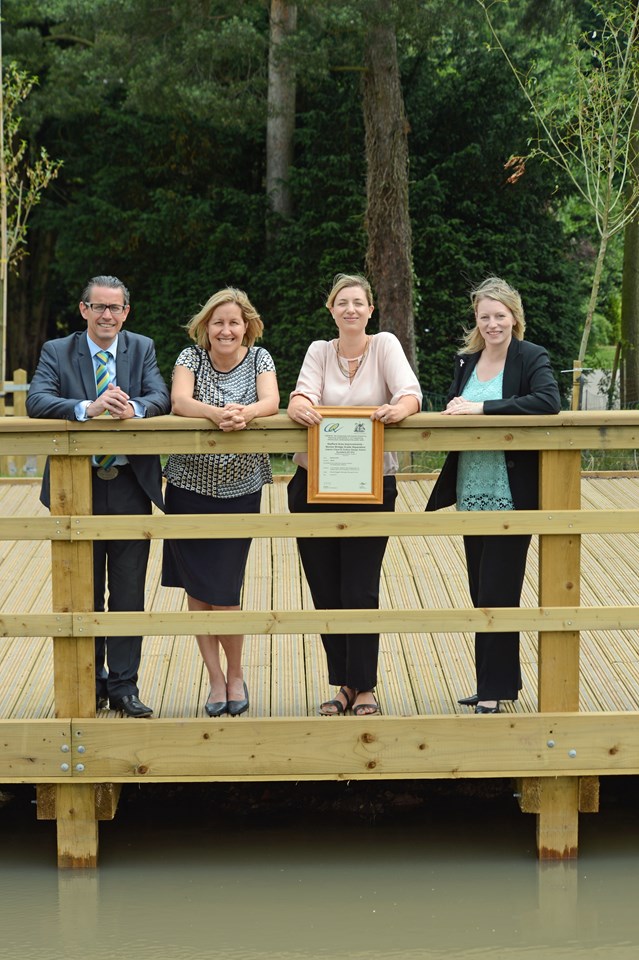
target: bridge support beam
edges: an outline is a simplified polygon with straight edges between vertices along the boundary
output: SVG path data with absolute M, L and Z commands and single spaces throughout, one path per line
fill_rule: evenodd
M 579 630 L 564 632 L 539 632 L 538 712 L 571 712 L 579 710 Z M 537 848 L 540 859 L 569 859 L 577 856 L 578 844 L 579 783 L 577 777 L 545 778 L 540 785 L 539 811 L 537 815 Z M 539 536 L 539 603 L 541 607 L 570 605 L 578 606 L 580 602 L 580 535 Z M 581 502 L 581 450 L 562 450 L 540 452 L 540 510 L 579 509 Z
M 57 824 L 58 863 L 60 867 L 82 868 L 97 866 L 98 832 L 95 804 L 95 787 L 91 784 L 64 783 L 55 786 L 55 813 Z M 55 711 L 58 718 L 95 718 L 95 642 L 93 637 L 53 637 Z M 52 542 L 52 594 L 53 610 L 57 612 L 77 611 L 88 612 L 93 610 L 93 547 L 90 541 Z M 92 511 L 91 457 L 54 457 L 50 459 L 51 481 L 51 515 L 89 515 Z M 69 752 L 61 762 L 70 765 L 82 764 L 82 757 L 71 742 Z

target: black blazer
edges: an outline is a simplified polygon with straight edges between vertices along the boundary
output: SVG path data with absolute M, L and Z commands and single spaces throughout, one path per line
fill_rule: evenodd
M 557 414 L 560 409 L 560 394 L 546 350 L 533 343 L 513 338 L 509 346 L 503 373 L 503 399 L 484 401 L 484 415 L 539 414 Z M 538 505 L 538 451 L 506 451 L 506 464 L 513 503 L 516 509 L 536 509 Z M 433 511 L 454 504 L 457 497 L 456 492 L 458 451 L 449 453 L 426 506 L 426 511 Z M 447 402 L 461 393 L 481 355 L 481 351 L 473 354 L 459 354 L 455 361 L 455 376 L 447 398 Z
M 46 342 L 43 346 L 39 362 L 31 383 L 26 402 L 28 416 L 35 418 L 75 420 L 75 407 L 79 401 L 95 399 L 97 394 L 94 367 L 85 330 L 66 337 Z M 146 418 L 170 412 L 169 392 L 158 368 L 153 341 L 148 337 L 119 330 L 116 361 L 118 386 L 144 407 Z M 158 455 L 131 455 L 128 459 L 138 482 L 147 495 L 159 508 L 163 510 L 161 467 Z M 49 465 L 47 460 L 40 497 L 45 506 L 50 507 Z

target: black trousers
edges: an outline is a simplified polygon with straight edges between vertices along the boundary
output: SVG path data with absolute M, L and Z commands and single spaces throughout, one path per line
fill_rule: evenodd
M 150 546 L 149 540 L 121 541 L 117 540 L 94 541 L 93 554 L 94 590 L 94 610 L 99 611 L 144 611 L 145 580 Z M 118 636 L 114 637 L 95 637 L 96 693 L 116 701 L 125 695 L 138 694 L 138 673 L 141 656 L 142 636 Z M 118 468 L 119 475 L 111 480 L 102 480 L 93 469 L 93 515 L 151 514 L 151 502 L 138 483 L 129 465 Z
M 388 540 L 387 536 L 358 538 L 299 538 L 297 542 L 302 563 L 316 609 L 378 609 L 381 567 Z M 379 648 L 379 634 L 322 634 L 322 642 L 327 656 L 329 683 L 340 686 L 344 685 L 357 690 L 371 690 L 376 686 Z M 384 477 L 383 504 L 307 504 L 307 471 L 299 466 L 288 486 L 288 500 L 290 513 L 310 513 L 380 511 L 393 512 L 397 495 L 395 476 Z
M 527 555 L 531 539 L 529 535 L 513 536 L 464 536 L 470 595 L 475 608 L 505 607 L 519 607 L 525 572 Z M 522 685 L 519 652 L 520 632 L 502 633 L 478 632 L 475 637 L 475 660 L 477 680 L 477 691 L 480 700 L 516 700 Z

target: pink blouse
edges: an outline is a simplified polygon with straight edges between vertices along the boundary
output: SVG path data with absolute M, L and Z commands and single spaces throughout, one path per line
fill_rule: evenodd
M 290 398 L 300 395 L 306 396 L 314 405 L 329 406 L 369 406 L 378 407 L 385 403 L 394 404 L 403 396 L 416 396 L 421 410 L 422 393 L 418 380 L 405 355 L 398 339 L 394 334 L 384 331 L 371 336 L 367 356 L 351 381 L 340 370 L 333 341 L 315 341 L 310 344 L 301 368 L 295 390 L 291 393 Z M 384 455 L 384 475 L 395 474 L 398 465 L 396 455 L 387 451 Z M 298 453 L 292 458 L 295 463 L 307 468 L 308 462 L 307 453 Z

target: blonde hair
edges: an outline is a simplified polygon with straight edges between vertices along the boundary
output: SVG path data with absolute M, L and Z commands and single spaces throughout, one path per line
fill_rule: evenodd
M 325 304 L 329 311 L 333 307 L 336 297 L 341 290 L 348 287 L 357 286 L 362 288 L 365 294 L 369 306 L 373 306 L 373 299 L 372 290 L 369 281 L 364 277 L 360 275 L 350 275 L 338 273 L 334 278 L 332 287 Z
M 253 345 L 255 341 L 261 337 L 264 326 L 260 316 L 251 303 L 246 293 L 238 288 L 228 287 L 214 293 L 196 314 L 191 319 L 185 328 L 191 338 L 200 346 L 207 350 L 211 347 L 207 326 L 215 310 L 220 306 L 227 303 L 237 304 L 240 309 L 243 319 L 247 326 L 242 343 L 249 347 Z
M 526 325 L 522 301 L 519 292 L 502 279 L 497 277 L 489 277 L 471 290 L 470 297 L 473 310 L 476 319 L 478 303 L 483 299 L 487 298 L 499 301 L 510 310 L 514 318 L 513 335 L 517 340 L 523 340 Z M 464 330 L 463 347 L 460 353 L 475 353 L 484 349 L 485 342 L 476 324 L 472 330 Z

